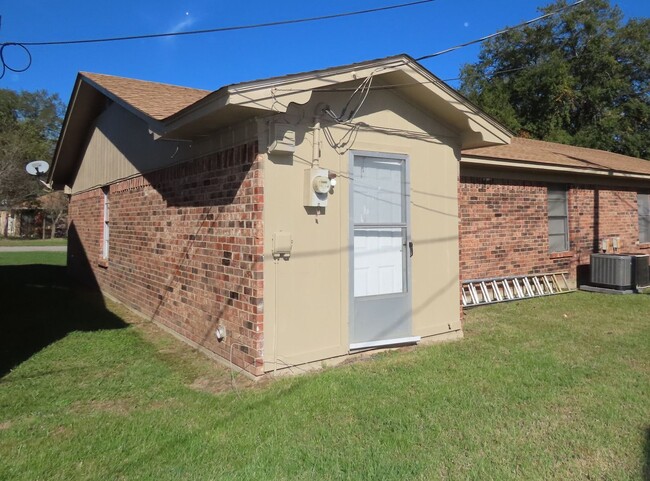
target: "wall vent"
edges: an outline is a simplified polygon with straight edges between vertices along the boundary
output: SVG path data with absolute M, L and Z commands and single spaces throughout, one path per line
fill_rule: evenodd
M 621 254 L 591 254 L 590 280 L 593 285 L 620 290 L 636 289 L 638 287 L 650 285 L 649 255 Z

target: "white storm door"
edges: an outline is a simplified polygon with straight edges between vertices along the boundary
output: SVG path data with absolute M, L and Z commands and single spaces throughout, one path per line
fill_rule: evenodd
M 353 256 L 352 263 L 353 309 L 350 327 L 350 348 L 361 348 L 369 345 L 396 344 L 411 336 L 411 303 L 409 271 L 410 253 L 412 246 L 409 241 L 408 208 L 408 186 L 406 180 L 406 161 L 405 157 L 354 154 L 352 162 L 352 210 Z

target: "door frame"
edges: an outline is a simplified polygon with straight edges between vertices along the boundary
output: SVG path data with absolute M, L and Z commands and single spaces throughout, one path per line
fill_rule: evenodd
M 354 209 L 354 161 L 357 156 L 369 157 L 378 159 L 399 160 L 403 162 L 404 190 L 406 237 L 407 249 L 412 241 L 411 230 L 411 215 L 410 200 L 411 196 L 410 177 L 410 159 L 407 154 L 403 154 L 375 151 L 351 150 L 349 155 L 348 168 L 350 176 L 348 216 L 349 244 L 349 307 L 348 338 L 352 339 L 353 328 L 355 320 L 355 310 L 354 279 L 355 274 L 354 255 L 354 240 L 355 236 Z M 394 339 L 376 340 L 364 342 L 348 342 L 350 351 L 371 348 L 414 343 L 419 341 L 421 337 L 413 335 Z M 409 306 L 408 315 L 409 332 L 413 333 L 412 288 L 412 259 L 407 251 L 403 268 L 407 270 L 404 279 L 406 286 L 406 294 Z M 380 297 L 389 298 L 395 294 L 388 294 Z

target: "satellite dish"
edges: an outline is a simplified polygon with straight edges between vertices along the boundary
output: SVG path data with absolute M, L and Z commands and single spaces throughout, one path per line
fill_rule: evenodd
M 35 160 L 27 164 L 25 168 L 28 174 L 35 176 L 39 176 L 45 174 L 49 169 L 49 165 L 47 161 L 41 160 Z

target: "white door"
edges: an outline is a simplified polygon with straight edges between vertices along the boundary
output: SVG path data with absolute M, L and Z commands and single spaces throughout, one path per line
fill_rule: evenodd
M 408 213 L 408 189 L 406 171 L 406 158 L 386 155 L 354 154 L 352 160 L 352 219 L 353 267 L 352 271 L 353 303 L 350 338 L 352 348 L 398 343 L 411 336 L 411 303 L 409 269 L 410 255 L 412 248 L 409 236 Z

